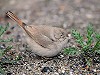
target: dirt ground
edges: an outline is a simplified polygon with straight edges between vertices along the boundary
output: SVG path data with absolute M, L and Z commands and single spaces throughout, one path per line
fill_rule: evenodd
M 11 11 L 15 13 L 22 21 L 29 25 L 33 24 L 34 25 L 47 25 L 60 27 L 66 29 L 67 32 L 70 32 L 71 29 L 74 28 L 81 32 L 85 34 L 85 30 L 88 24 L 91 23 L 93 24 L 94 28 L 97 32 L 100 32 L 100 0 L 0 0 L 0 25 L 4 25 L 8 22 L 11 24 L 9 29 L 11 32 L 10 36 L 14 36 L 13 37 L 15 41 L 18 45 L 18 48 L 15 48 L 23 53 L 23 50 L 26 57 L 23 59 L 24 63 L 25 64 L 20 65 L 8 66 L 9 74 L 7 75 L 100 75 L 100 73 L 96 73 L 96 71 L 94 74 L 89 72 L 85 72 L 85 74 L 83 74 L 83 71 L 79 71 L 79 69 L 75 70 L 77 71 L 77 74 L 72 71 L 72 69 L 70 69 L 70 65 L 67 65 L 67 69 L 66 66 L 67 62 L 68 62 L 67 57 L 65 57 L 61 59 L 55 58 L 51 60 L 45 62 L 45 59 L 35 58 L 37 56 L 30 56 L 32 55 L 28 52 L 24 51 L 24 49 L 26 49 L 22 47 L 23 45 L 22 39 L 21 41 L 20 35 L 23 34 L 22 30 L 16 24 L 16 23 L 9 19 L 5 15 L 6 12 L 10 10 Z M 52 69 L 49 69 L 51 73 L 47 72 L 45 73 L 42 71 L 41 71 L 44 67 L 48 67 Z M 14 27 L 14 29 L 13 30 L 10 28 Z M 68 72 L 67 74 L 66 69 Z M 63 57 L 62 54 L 61 57 Z M 94 69 L 93 70 L 94 72 Z
M 25 23 L 30 24 L 41 25 L 41 24 L 56 26 L 60 26 L 65 28 L 70 29 L 74 27 L 75 28 L 77 28 L 81 30 L 85 28 L 88 24 L 90 22 L 94 24 L 95 29 L 99 31 L 100 29 L 100 24 L 99 26 L 100 18 L 100 1 L 98 0 L 0 0 L 0 17 L 4 17 L 5 15 L 5 11 L 6 13 L 9 9 L 10 10 L 16 13 Z

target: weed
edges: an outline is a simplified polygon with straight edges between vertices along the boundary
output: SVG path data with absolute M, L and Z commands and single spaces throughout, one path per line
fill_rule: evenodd
M 5 72 L 2 67 L 3 67 L 3 64 L 10 63 L 11 64 L 19 60 L 19 57 L 17 57 L 13 60 L 11 60 L 7 55 L 6 57 L 7 52 L 11 50 L 13 46 L 9 45 L 8 46 L 0 46 L 0 75 L 5 75 Z M 14 40 L 11 38 L 5 39 L 7 40 L 2 39 L 3 34 L 6 32 L 9 27 L 9 23 L 5 26 L 7 27 L 0 26 L 0 42 L 5 44 L 5 45 L 9 42 L 12 42 Z
M 72 34 L 71 32 L 72 36 L 73 38 L 74 36 L 76 43 L 77 43 L 79 44 L 75 47 L 71 47 L 67 48 L 64 49 L 64 53 L 70 55 L 79 55 L 83 58 L 85 59 L 86 65 L 91 66 L 93 64 L 96 54 L 100 54 L 100 34 L 95 32 L 93 29 L 93 25 L 91 24 L 89 24 L 87 28 L 87 33 L 85 37 L 86 38 L 84 41 L 84 37 L 76 30 L 72 30 Z

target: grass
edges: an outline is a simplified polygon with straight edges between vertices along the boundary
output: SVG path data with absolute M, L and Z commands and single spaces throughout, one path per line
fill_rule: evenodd
M 8 24 L 4 27 L 0 25 L 0 42 L 6 44 L 4 45 L 8 45 L 9 46 L 2 47 L 4 46 L 0 46 L 0 75 L 5 75 L 5 72 L 3 68 L 2 69 L 3 65 L 4 64 L 8 63 L 12 64 L 18 61 L 19 59 L 18 55 L 14 60 L 12 60 L 10 59 L 11 55 L 10 57 L 5 55 L 7 55 L 7 51 L 8 53 L 12 48 L 14 46 L 10 45 L 7 44 L 10 42 L 14 41 L 13 40 L 12 38 L 9 38 L 5 40 L 6 39 L 1 39 L 4 37 L 2 37 L 6 31 L 7 31 L 9 27 L 9 23 L 6 23 Z
M 65 48 L 64 51 L 64 53 L 68 55 L 73 55 L 71 56 L 76 55 L 81 55 L 82 58 L 80 58 L 86 60 L 83 62 L 86 62 L 86 65 L 90 66 L 94 63 L 95 57 L 97 54 L 100 54 L 100 33 L 95 32 L 93 28 L 93 25 L 91 24 L 89 24 L 87 28 L 87 32 L 85 36 L 86 39 L 84 39 L 84 38 L 78 31 L 73 29 L 71 33 L 72 37 L 74 37 L 75 40 L 78 45 L 77 45 L 74 47 Z

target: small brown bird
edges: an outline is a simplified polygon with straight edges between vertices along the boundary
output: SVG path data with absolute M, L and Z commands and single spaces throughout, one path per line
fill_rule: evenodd
M 25 41 L 27 41 L 27 42 L 31 48 L 34 53 L 40 56 L 51 57 L 55 56 L 56 55 L 64 48 L 67 43 L 68 39 L 67 33 L 64 29 L 56 27 L 54 27 L 43 25 L 36 26 L 34 25 L 28 25 L 23 22 L 14 14 L 10 11 L 9 11 L 5 14 L 13 20 L 17 22 L 20 27 L 24 30 L 26 34 L 25 33 L 26 37 Z

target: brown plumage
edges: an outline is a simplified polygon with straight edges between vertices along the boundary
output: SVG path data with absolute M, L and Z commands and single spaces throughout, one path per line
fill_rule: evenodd
M 10 11 L 5 14 L 10 17 L 12 20 L 16 21 L 21 28 L 26 32 L 26 39 L 24 39 L 28 41 L 27 42 L 31 48 L 33 52 L 40 56 L 52 57 L 53 56 L 57 55 L 64 47 L 67 43 L 68 39 L 67 34 L 65 30 L 61 28 L 48 26 L 44 25 L 34 26 L 36 25 L 27 25 L 20 20 L 17 16 Z

